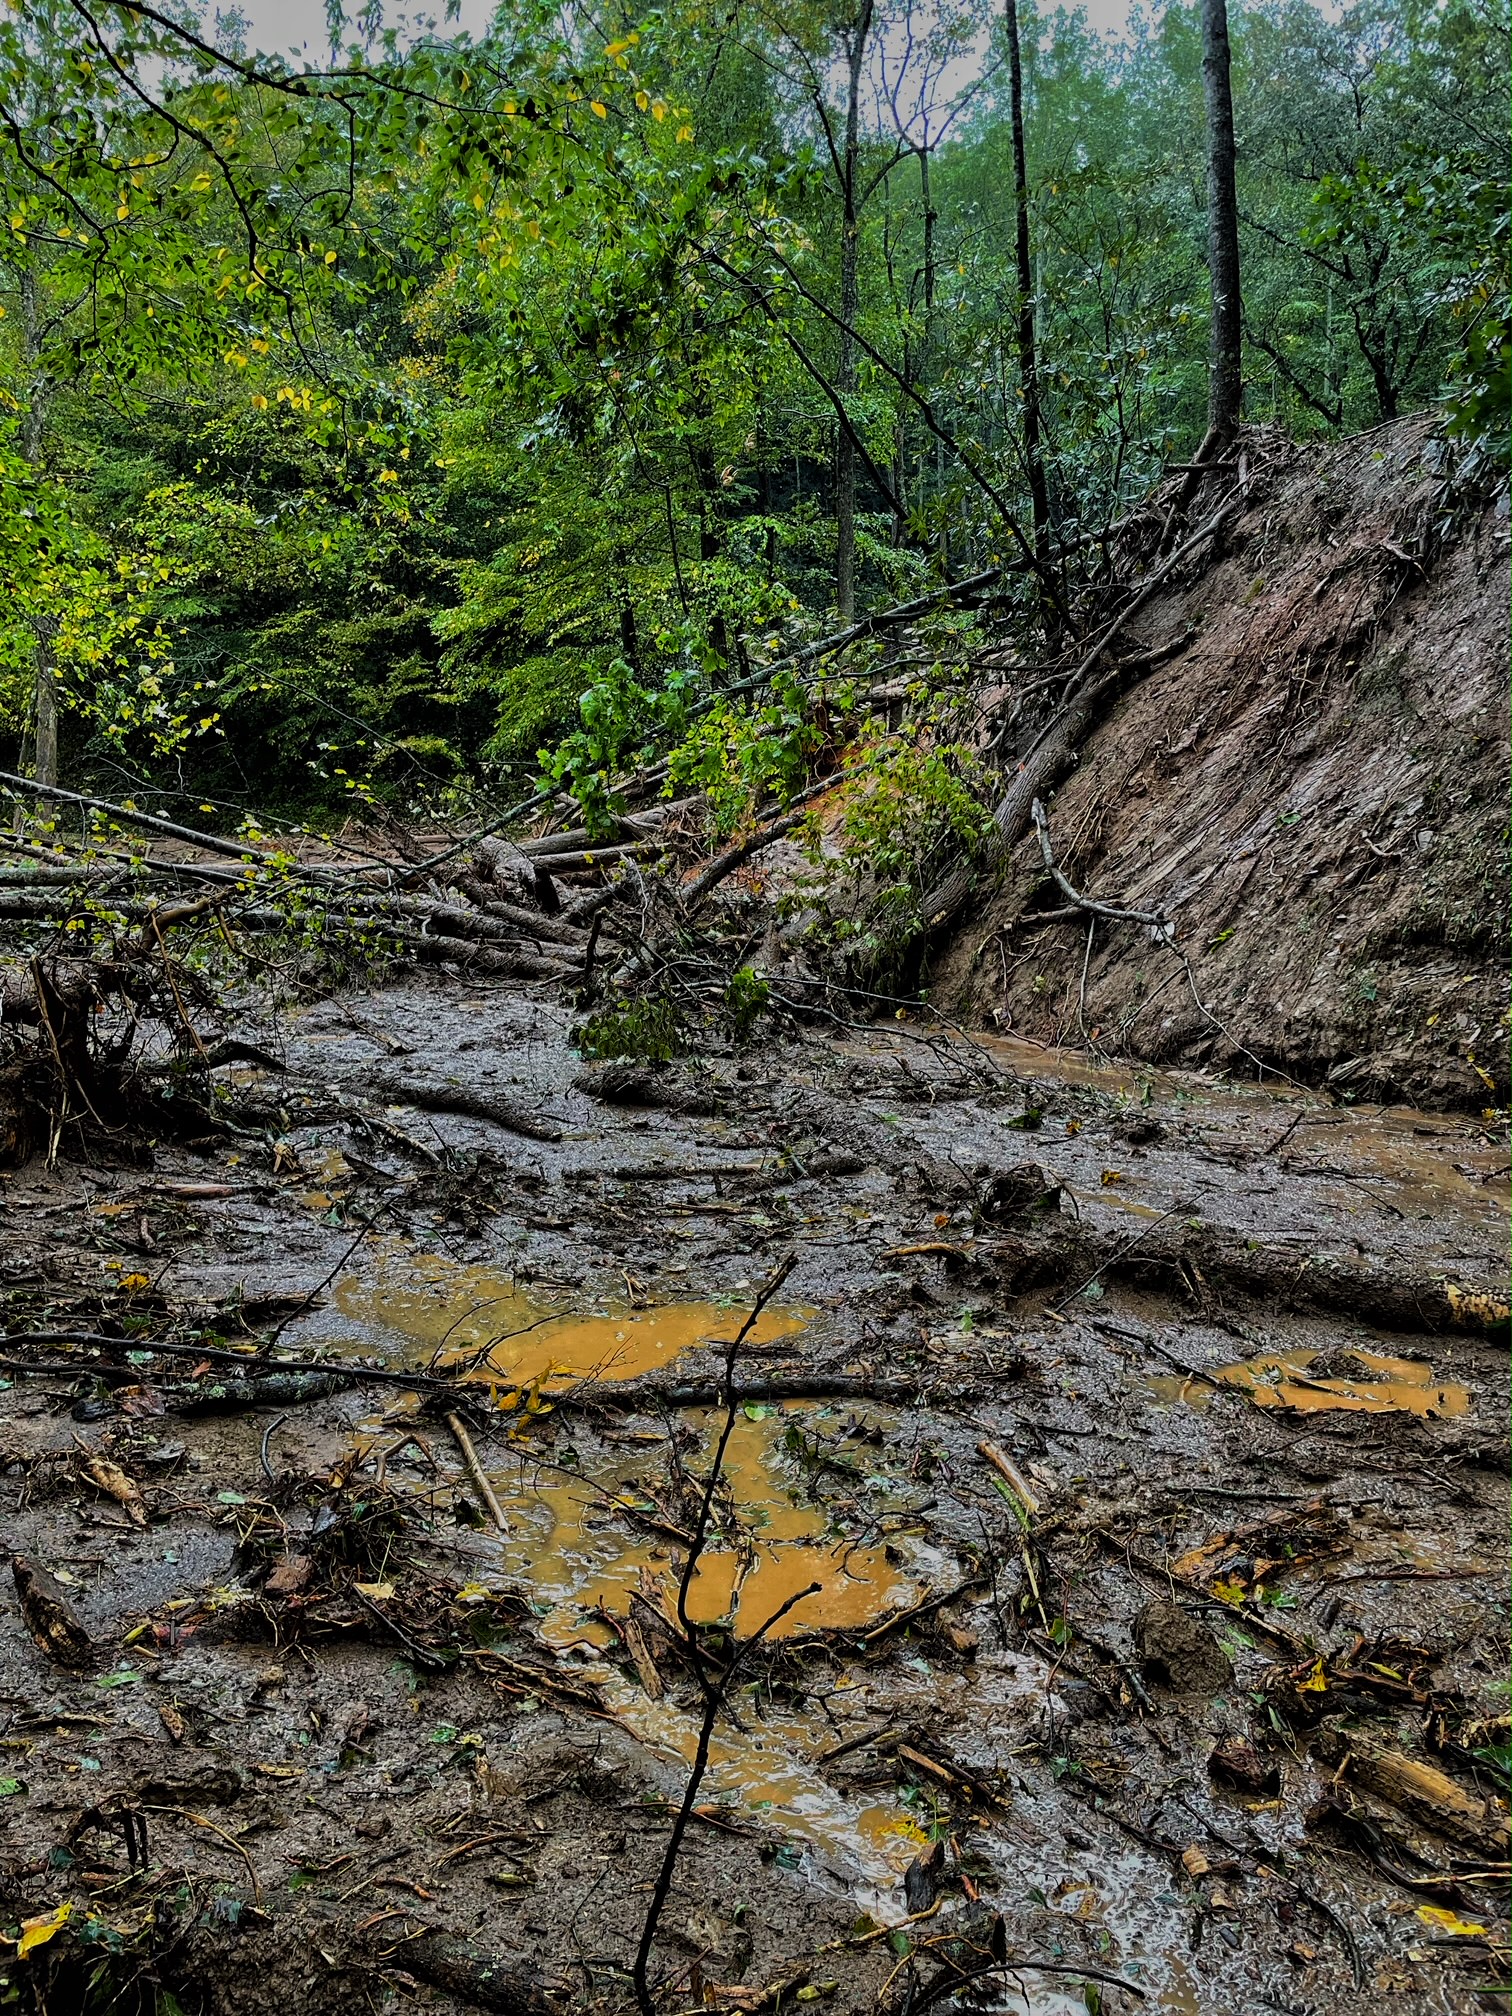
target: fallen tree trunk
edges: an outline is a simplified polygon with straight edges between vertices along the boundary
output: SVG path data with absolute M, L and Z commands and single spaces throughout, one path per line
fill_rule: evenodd
M 1010 1295 L 1078 1289 L 1096 1279 L 1122 1279 L 1191 1302 L 1230 1292 L 1289 1310 L 1338 1313 L 1388 1329 L 1420 1332 L 1458 1328 L 1490 1333 L 1507 1328 L 1510 1307 L 1504 1286 L 1460 1282 L 1407 1270 L 1372 1272 L 1345 1260 L 1288 1246 L 1257 1244 L 1241 1229 L 1171 1220 L 1132 1238 L 1060 1221 L 1036 1232 L 1012 1233 L 949 1251 L 944 1257 L 957 1267 L 976 1259 L 995 1268 Z
M 1388 1748 L 1363 1731 L 1322 1730 L 1313 1746 L 1337 1768 L 1337 1774 L 1398 1808 L 1451 1841 L 1469 1846 L 1476 1855 L 1504 1861 L 1508 1845 L 1508 1816 L 1506 1808 L 1493 1799 L 1472 1794 L 1438 1768 L 1419 1758 Z
M 1029 826 L 1034 800 L 1047 796 L 1068 770 L 1104 706 L 1130 675 L 1128 667 L 1119 667 L 1097 680 L 1092 675 L 1116 636 L 1146 604 L 1175 567 L 1218 530 L 1244 499 L 1242 490 L 1228 496 L 1199 529 L 1155 570 L 1131 601 L 1105 627 L 1094 644 L 1070 674 L 1063 706 L 1020 760 L 1012 781 L 995 809 L 987 854 L 977 868 L 955 868 L 928 893 L 921 910 L 926 933 L 933 933 L 948 923 L 973 887 L 978 875 L 991 867 L 1018 842 Z
M 378 1095 L 394 1103 L 414 1106 L 417 1110 L 453 1114 L 486 1121 L 541 1143 L 558 1143 L 562 1137 L 561 1130 L 538 1121 L 507 1102 L 460 1086 L 439 1085 L 401 1077 L 367 1073 L 359 1086 L 348 1085 L 342 1089 L 365 1096 Z

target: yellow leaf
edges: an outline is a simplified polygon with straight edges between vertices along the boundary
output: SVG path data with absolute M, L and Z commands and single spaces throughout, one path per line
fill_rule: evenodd
M 687 143 L 693 141 L 695 134 L 693 126 L 685 123 L 678 128 L 675 136 L 678 142 Z
M 337 253 L 333 250 L 329 250 L 324 256 L 324 264 L 328 267 L 332 266 L 336 263 L 337 257 Z
M 50 1914 L 21 1921 L 17 1957 L 24 1959 L 36 1948 L 50 1941 L 67 1922 L 73 1910 L 72 1903 L 66 1901 Z
M 1452 1910 L 1430 1905 L 1417 1906 L 1417 1916 L 1427 1924 L 1440 1929 L 1452 1937 L 1487 1937 L 1487 1928 L 1482 1924 L 1461 1920 Z
M 455 1600 L 459 1603 L 474 1602 L 488 1598 L 492 1592 L 485 1583 L 470 1581 L 457 1590 Z
M 119 222 L 128 219 L 130 213 L 128 203 L 122 202 L 118 207 L 116 215 Z
M 607 118 L 607 106 L 601 101 L 594 100 L 590 102 L 592 112 L 601 119 Z
M 1245 1599 L 1245 1591 L 1243 1585 L 1237 1582 L 1229 1582 L 1215 1581 L 1212 1592 L 1223 1602 L 1230 1605 L 1241 1605 Z
M 1105 1168 L 1101 1173 L 1101 1182 L 1105 1186 L 1118 1184 L 1124 1182 L 1124 1172 L 1118 1170 Z
M 267 409 L 269 402 L 265 395 L 259 393 L 254 395 L 251 402 L 254 409 L 261 411 Z
M 379 472 L 378 480 L 379 484 L 395 483 L 399 480 L 397 472 L 386 468 Z
M 121 1290 L 129 1294 L 137 1292 L 149 1285 L 149 1277 L 140 1273 L 131 1273 L 124 1276 L 120 1283 Z
M 1323 1660 L 1319 1658 L 1306 1679 L 1298 1683 L 1298 1691 L 1320 1693 L 1326 1693 L 1329 1683 L 1325 1672 Z
M 374 1601 L 388 1600 L 394 1593 L 394 1585 L 386 1580 L 375 1582 L 359 1582 L 352 1585 L 360 1594 Z

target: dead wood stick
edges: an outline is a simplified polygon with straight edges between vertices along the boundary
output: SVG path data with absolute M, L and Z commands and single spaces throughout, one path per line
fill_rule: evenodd
M 592 845 L 570 852 L 529 857 L 553 875 L 583 871 L 626 859 L 643 857 L 655 851 L 662 843 L 649 838 L 629 842 Z
M 521 852 L 551 869 L 556 864 L 550 857 L 594 846 L 599 837 L 583 826 L 526 839 L 518 843 Z M 621 837 L 626 840 L 644 840 L 652 837 L 655 829 L 673 816 L 702 802 L 702 794 L 696 794 L 670 801 L 636 814 L 620 814 L 616 821 Z
M 1056 884 L 1072 904 L 1087 912 L 1113 921 L 1139 923 L 1166 930 L 1170 928 L 1169 921 L 1162 913 L 1139 911 L 1110 905 L 1076 890 L 1054 860 L 1047 817 L 1040 799 L 1036 797 L 1031 805 L 1031 818 L 1039 839 L 1042 854 L 1047 870 Z
M 244 842 L 234 842 L 102 799 L 66 790 L 56 785 L 48 785 L 44 794 L 48 800 L 60 800 L 105 812 L 127 824 L 182 840 L 237 860 L 266 861 L 268 857 L 261 849 Z M 0 784 L 30 796 L 37 795 L 41 788 L 34 781 L 0 770 Z
M 690 911 L 738 866 L 795 828 L 808 815 L 802 809 L 792 811 L 734 845 L 711 861 L 683 894 L 684 907 Z
M 1019 1498 L 1030 1515 L 1037 1515 L 1041 1509 L 1037 1496 L 1010 1457 L 996 1444 L 989 1440 L 982 1440 L 977 1444 L 978 1452 L 999 1474 Z
M 480 1461 L 466 1426 L 454 1411 L 446 1416 L 447 1425 L 458 1445 L 471 1481 L 499 1531 L 508 1532 L 508 1524 L 502 1508 Z

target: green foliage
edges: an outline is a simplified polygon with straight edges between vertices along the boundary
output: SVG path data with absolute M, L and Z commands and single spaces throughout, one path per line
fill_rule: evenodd
M 626 1059 L 647 1062 L 668 1062 L 679 1053 L 682 1046 L 681 1026 L 673 1003 L 665 997 L 652 996 L 640 1001 L 624 1002 L 589 1016 L 572 1036 L 583 1058 L 591 1060 Z
M 825 739 L 807 690 L 790 671 L 775 672 L 764 699 L 739 701 L 718 700 L 693 726 L 671 756 L 670 789 L 675 792 L 700 790 L 708 794 L 716 833 L 727 836 L 760 805 L 774 798 L 785 807 L 807 779 L 810 760 Z
M 41 644 L 58 657 L 69 764 L 115 761 L 233 802 L 343 804 L 373 796 L 442 810 L 517 796 L 536 774 L 571 788 L 592 831 L 610 830 L 617 770 L 671 750 L 673 790 L 707 788 L 721 834 L 802 787 L 831 735 L 825 704 L 789 671 L 758 695 L 729 690 L 833 626 L 841 224 L 834 18 L 784 1 L 729 32 L 677 5 L 606 42 L 587 14 L 522 0 L 474 40 L 448 28 L 411 43 L 384 29 L 309 72 L 124 5 L 40 0 L 0 13 L 0 730 L 19 751 Z M 1461 467 L 1505 467 L 1509 400 L 1504 8 L 1461 1 L 1332 11 L 1305 0 L 1233 9 L 1250 419 L 1335 433 L 1437 400 Z M 854 387 L 841 402 L 861 449 L 856 548 L 861 602 L 874 607 L 1013 553 L 1026 516 L 1006 70 L 960 85 L 977 16 L 950 4 L 900 38 L 900 6 L 884 0 L 876 30 L 897 87 L 890 110 L 869 71 L 859 141 Z M 1024 15 L 1031 220 L 1050 500 L 1068 568 L 1097 564 L 1099 533 L 1203 432 L 1208 318 L 1197 9 L 1177 4 L 1111 47 L 1078 14 Z M 921 861 L 974 843 L 966 739 L 943 716 L 852 804 L 846 850 L 880 849 L 859 933 L 913 900 Z
M 746 1042 L 770 1004 L 770 983 L 748 966 L 741 966 L 731 976 L 724 993 L 724 1012 L 736 1042 Z

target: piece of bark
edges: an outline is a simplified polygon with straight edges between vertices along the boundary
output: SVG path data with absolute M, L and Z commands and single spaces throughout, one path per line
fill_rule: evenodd
M 12 1572 L 23 1620 L 40 1649 L 57 1664 L 76 1669 L 89 1665 L 94 1653 L 93 1641 L 78 1619 L 61 1588 L 51 1575 L 21 1554 L 12 1555 Z
M 1404 1811 L 1415 1820 L 1454 1841 L 1468 1844 L 1478 1854 L 1504 1861 L 1508 1847 L 1508 1812 L 1501 1802 L 1471 1793 L 1441 1770 L 1422 1759 L 1385 1746 L 1366 1733 L 1329 1728 L 1321 1731 L 1315 1743 L 1318 1753 L 1337 1766 L 1338 1775 Z
M 148 1525 L 148 1511 L 139 1486 L 116 1463 L 101 1455 L 93 1454 L 84 1459 L 82 1466 L 85 1473 L 96 1486 L 123 1507 L 132 1523 L 140 1527 Z

